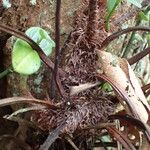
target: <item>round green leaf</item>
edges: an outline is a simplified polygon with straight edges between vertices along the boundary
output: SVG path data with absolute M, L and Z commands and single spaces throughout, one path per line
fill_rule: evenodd
M 54 47 L 52 42 L 48 39 L 43 39 L 39 44 L 39 45 L 44 52 L 47 56 L 51 54 L 52 52 L 52 48 Z
M 146 21 L 148 21 L 149 20 L 148 15 L 147 17 L 145 13 L 141 11 L 139 14 L 140 19 Z
M 40 58 L 36 51 L 32 49 L 32 47 L 26 42 L 20 39 L 17 39 L 13 47 L 12 56 L 12 65 L 14 70 L 19 73 L 29 75 L 34 73 L 40 68 L 41 62 Z
M 47 56 L 51 54 L 52 52 L 52 48 L 55 47 L 55 43 L 50 37 L 46 31 L 39 27 L 32 27 L 30 28 L 25 32 L 30 38 L 36 42 Z
M 18 39 L 15 43 L 13 48 L 12 55 L 12 64 L 15 71 L 22 74 L 26 74 L 29 75 L 34 73 L 40 68 L 41 62 L 40 58 L 36 51 L 32 49 L 32 47 L 26 42 L 20 39 Z M 30 27 L 26 32 L 27 35 L 35 42 L 40 46 L 43 51 L 47 56 L 51 54 L 52 52 L 52 48 L 55 47 L 55 43 L 54 42 L 50 37 L 46 31 L 39 27 Z

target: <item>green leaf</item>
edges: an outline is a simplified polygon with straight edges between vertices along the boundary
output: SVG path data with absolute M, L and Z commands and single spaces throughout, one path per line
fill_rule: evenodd
M 107 32 L 109 29 L 109 23 L 110 19 L 115 11 L 116 7 L 118 6 L 121 1 L 122 0 L 107 0 L 107 14 L 105 18 L 106 24 L 105 24 Z
M 127 1 L 134 5 L 138 7 L 139 8 L 143 7 L 142 6 L 140 0 L 129 0 Z
M 148 34 L 147 37 L 147 41 L 149 48 L 150 46 L 150 34 Z
M 13 47 L 12 56 L 12 64 L 14 71 L 19 72 L 17 73 L 29 75 L 35 73 L 40 68 L 41 62 L 40 58 L 37 52 L 34 50 L 32 48 L 28 43 L 20 39 L 17 39 Z M 54 42 L 50 37 L 46 31 L 39 27 L 30 27 L 26 32 L 26 33 L 32 40 L 38 44 L 46 55 L 50 55 L 52 52 L 52 48 L 55 47 L 55 43 Z
M 33 40 L 37 43 L 38 43 L 38 44 L 47 56 L 51 54 L 52 52 L 52 48 L 55 47 L 55 43 L 50 37 L 46 31 L 39 27 L 32 27 L 28 29 L 25 33 Z
M 114 6 L 115 6 L 116 0 L 107 0 L 107 11 L 110 13 Z
M 109 135 L 105 135 L 100 138 L 102 142 L 105 142 L 103 143 L 108 142 L 112 142 L 112 140 Z M 107 150 L 112 150 L 112 148 L 111 147 L 107 147 Z
M 109 83 L 105 83 L 101 86 L 102 90 L 103 90 L 107 92 L 111 92 L 113 90 L 110 84 Z
M 148 17 L 144 14 L 145 13 L 141 11 L 139 14 L 140 19 L 143 20 L 148 21 L 149 20 Z
M 144 40 L 142 36 L 140 34 L 136 33 L 135 32 L 133 39 L 134 40 L 143 41 Z
M 24 74 L 29 75 L 34 73 L 40 68 L 41 62 L 40 58 L 37 52 L 34 50 L 32 48 L 28 43 L 20 39 L 17 39 L 13 47 L 12 56 L 12 63 L 13 69 L 17 72 L 21 74 Z

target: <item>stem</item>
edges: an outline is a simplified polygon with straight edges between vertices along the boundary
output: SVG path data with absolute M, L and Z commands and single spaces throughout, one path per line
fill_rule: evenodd
M 53 73 L 56 81 L 56 79 L 58 68 L 59 57 L 60 43 L 60 14 L 61 4 L 61 0 L 57 0 L 56 9 L 56 18 L 55 22 L 56 20 L 55 25 L 55 33 L 56 31 L 55 36 L 56 47 L 55 58 L 54 70 Z
M 150 53 L 150 47 L 149 47 L 145 49 L 139 53 L 129 59 L 128 60 L 129 64 L 132 65 L 144 57 L 148 54 Z
M 125 57 L 126 58 L 128 54 L 128 52 L 130 48 L 130 46 L 134 38 L 136 32 L 135 31 L 133 32 L 132 33 L 129 39 L 126 47 L 123 52 L 122 57 Z M 141 21 L 142 20 L 137 19 L 136 25 L 134 26 L 139 26 L 139 25 Z
M 66 125 L 66 121 L 64 120 L 61 125 L 60 124 L 57 128 L 50 132 L 47 138 L 44 143 L 40 146 L 39 150 L 49 150 L 49 149 L 53 142 L 54 144 L 55 141 L 59 136 L 65 127 Z
M 55 22 L 55 41 L 56 45 L 55 54 L 55 61 L 54 68 L 52 76 L 51 85 L 51 98 L 54 98 L 55 96 L 55 84 L 56 82 L 57 89 L 59 89 L 59 87 L 57 83 L 57 77 L 58 69 L 60 54 L 59 50 L 60 52 L 60 16 L 61 4 L 61 0 L 57 0 L 56 5 L 56 10 L 55 17 L 56 15 Z M 53 82 L 55 81 L 55 83 Z
M 1 79 L 7 75 L 13 72 L 12 67 L 10 67 L 8 68 L 2 72 L 0 74 L 0 79 Z
M 143 31 L 150 32 L 150 27 L 138 26 L 134 27 L 130 27 L 126 29 L 124 29 L 120 31 L 116 32 L 109 36 L 103 41 L 101 45 L 100 50 L 106 47 L 107 46 L 109 46 L 107 45 L 111 43 L 109 42 L 111 42 L 120 36 L 126 33 L 136 31 Z
M 45 106 L 50 109 L 57 110 L 55 109 L 60 109 L 60 107 L 53 104 L 48 101 L 45 101 L 37 99 L 22 97 L 13 97 L 11 98 L 5 98 L 0 100 L 0 107 L 7 106 L 7 105 L 11 105 L 19 103 L 19 104 L 22 103 L 32 104 L 30 103 L 35 104 L 39 104 L 43 106 Z
M 142 89 L 144 92 L 149 89 L 150 89 L 150 83 L 148 84 L 143 86 Z
M 128 41 L 127 45 L 123 51 L 122 53 L 122 57 L 125 57 L 126 58 L 128 54 L 129 51 L 128 51 L 130 47 L 132 42 L 135 35 L 135 31 L 134 33 L 133 31 Z
M 41 105 L 37 105 L 37 106 L 28 107 L 26 108 L 22 108 L 12 113 L 11 115 L 7 116 L 7 119 L 11 119 L 13 117 L 18 115 L 19 114 L 25 113 L 31 111 L 41 110 L 46 108 L 46 107 Z
M 69 136 L 66 136 L 65 138 L 72 147 L 74 150 L 79 150 L 79 149 L 72 140 Z

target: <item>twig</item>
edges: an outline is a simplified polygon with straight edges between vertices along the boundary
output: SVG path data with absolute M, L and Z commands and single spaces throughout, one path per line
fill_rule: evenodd
M 136 31 L 132 32 L 129 39 L 123 52 L 122 57 L 127 57 L 128 52 L 130 48 L 130 46 L 134 38 L 136 32 L 134 32 Z M 136 26 L 140 26 L 138 25 L 142 22 L 141 21 L 140 19 L 137 19 L 135 27 Z
M 129 51 L 130 46 L 134 38 L 135 34 L 135 31 L 134 33 L 133 31 L 127 43 L 125 48 L 122 53 L 122 57 L 127 57 L 127 55 Z
M 33 106 L 25 108 L 22 108 L 12 113 L 11 115 L 7 116 L 7 119 L 9 119 L 13 117 L 13 116 L 17 116 L 19 114 L 31 111 L 39 110 L 44 109 L 47 107 L 40 105 L 37 106 Z
M 39 150 L 48 150 L 50 146 L 51 146 L 54 141 L 55 143 L 55 141 L 59 136 L 61 132 L 64 128 L 66 124 L 64 120 L 64 122 L 54 130 L 51 132 L 49 134 L 45 142 L 40 146 Z
M 113 123 L 108 123 L 110 122 L 106 123 L 101 123 L 97 125 L 92 126 L 84 128 L 83 130 L 98 129 L 96 130 L 100 129 L 111 126 L 115 126 L 115 124 Z
M 147 98 L 150 94 L 150 90 L 148 90 L 145 95 Z
M 14 104 L 19 103 L 25 103 L 40 104 L 46 106 L 48 108 L 53 109 L 56 110 L 54 109 L 59 109 L 59 106 L 57 106 L 53 104 L 52 105 L 49 101 L 45 101 L 36 99 L 21 97 L 13 97 L 11 98 L 5 98 L 0 100 L 0 107 L 1 107 Z
M 70 144 L 74 149 L 75 150 L 79 150 L 79 149 L 71 139 L 69 136 L 66 136 L 65 139 L 69 142 L 67 143 L 71 143 Z
M 56 18 L 55 23 L 55 39 L 56 45 L 55 58 L 54 71 L 53 72 L 55 79 L 56 81 L 56 79 L 58 68 L 59 59 L 60 55 L 59 57 L 60 45 L 60 16 L 61 4 L 61 0 L 57 0 L 56 7 L 56 13 L 55 16 L 56 16 L 55 20 Z
M 142 89 L 146 97 L 148 97 L 150 94 L 150 83 L 148 84 L 143 86 Z
M 145 49 L 139 53 L 129 59 L 128 60 L 129 64 L 132 65 L 144 57 L 148 54 L 150 54 L 150 47 L 149 47 Z
M 126 34 L 123 41 L 120 54 L 120 56 L 121 58 L 124 52 L 124 49 L 126 46 L 128 35 Z
M 56 45 L 55 54 L 55 61 L 54 68 L 51 81 L 51 98 L 54 98 L 55 94 L 55 84 L 56 83 L 57 88 L 59 89 L 59 85 L 57 83 L 57 74 L 59 62 L 60 55 L 59 50 L 60 52 L 60 14 L 61 4 L 61 0 L 57 0 L 56 3 L 56 9 L 55 18 L 56 16 L 55 21 L 55 41 Z M 54 84 L 54 80 L 55 82 Z
M 124 29 L 120 31 L 116 32 L 109 36 L 103 41 L 101 45 L 100 50 L 107 46 L 109 45 L 107 44 L 111 44 L 109 43 L 113 41 L 113 40 L 126 33 L 136 31 L 143 31 L 150 32 L 150 27 L 138 26 L 134 27 L 130 27 L 126 29 Z
M 144 92 L 149 89 L 150 89 L 150 83 L 148 84 L 143 86 L 142 89 Z

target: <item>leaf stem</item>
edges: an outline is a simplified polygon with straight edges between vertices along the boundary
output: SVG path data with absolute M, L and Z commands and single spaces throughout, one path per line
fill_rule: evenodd
M 128 60 L 129 64 L 132 65 L 144 57 L 148 54 L 150 54 L 150 47 L 148 47 L 146 48 L 142 51 L 137 54 L 129 59 Z
M 39 104 L 43 106 L 45 106 L 50 109 L 57 110 L 55 109 L 60 109 L 60 107 L 56 105 L 51 103 L 48 101 L 46 101 L 37 99 L 22 97 L 12 97 L 10 98 L 5 98 L 0 100 L 0 107 L 11 105 L 19 103 L 20 105 L 20 103 L 35 104 Z
M 7 75 L 13 72 L 12 67 L 13 66 L 7 68 L 7 69 L 0 73 L 0 79 L 1 79 Z
M 130 27 L 122 30 L 114 33 L 106 38 L 102 43 L 100 49 L 101 50 L 107 46 L 109 46 L 107 45 L 111 43 L 109 42 L 111 42 L 120 36 L 129 32 L 137 31 L 141 31 L 150 32 L 150 27 L 138 26 L 134 27 Z
M 56 83 L 57 88 L 59 91 L 59 85 L 57 83 L 57 77 L 58 69 L 60 54 L 60 16 L 61 4 L 61 0 L 57 0 L 56 5 L 55 21 L 55 41 L 56 45 L 55 54 L 55 59 L 54 68 L 52 76 L 51 85 L 51 98 L 54 98 L 55 96 L 55 84 Z M 55 82 L 54 84 L 54 80 Z

